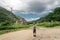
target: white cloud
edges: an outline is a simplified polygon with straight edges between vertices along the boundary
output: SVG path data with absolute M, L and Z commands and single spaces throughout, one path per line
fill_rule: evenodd
M 40 17 L 36 18 L 25 19 L 28 21 L 38 20 Z
M 59 5 L 60 7 L 60 0 L 0 0 L 0 5 L 4 7 L 5 7 L 5 8 L 10 10 L 10 6 L 11 8 L 12 6 L 13 10 L 19 10 L 21 12 L 25 12 L 23 13 L 28 12 L 34 12 L 32 13 L 37 12 L 44 12 L 46 10 L 44 9 L 49 10 L 58 6 Z
M 12 7 L 14 11 L 15 10 L 23 10 L 27 8 L 28 7 L 27 2 L 30 2 L 28 0 L 24 1 L 25 0 L 0 0 L 0 5 L 4 7 L 7 8 Z M 4 5 L 2 5 L 2 4 L 3 4 Z

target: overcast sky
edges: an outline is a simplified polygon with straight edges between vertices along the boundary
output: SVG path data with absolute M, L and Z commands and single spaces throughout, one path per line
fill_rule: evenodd
M 17 15 L 18 15 L 24 18 L 28 21 L 30 21 L 38 19 L 42 16 L 40 15 L 45 15 L 47 13 L 51 11 L 56 7 L 60 6 L 60 0 L 0 0 L 0 6 L 1 6 L 9 10 L 10 11 L 11 10 L 10 7 L 14 8 L 13 9 L 13 12 Z M 24 16 L 23 17 L 23 15 L 24 15 Z

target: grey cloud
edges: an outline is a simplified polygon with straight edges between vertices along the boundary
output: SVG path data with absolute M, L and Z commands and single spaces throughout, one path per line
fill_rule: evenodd
M 28 5 L 27 9 L 25 10 L 20 10 L 16 12 L 20 13 L 23 12 L 27 12 L 32 13 L 30 12 L 35 13 L 39 13 L 43 12 L 46 8 L 46 5 L 43 3 L 42 2 L 33 0 L 34 1 L 31 1 L 27 3 Z
M 44 11 L 48 10 L 47 7 L 47 5 L 51 5 L 52 8 L 51 9 L 53 8 L 54 4 L 54 2 L 57 0 L 50 0 L 46 2 L 46 0 L 45 1 L 44 3 L 44 0 L 43 1 L 43 2 L 37 0 L 33 0 L 27 3 L 28 5 L 27 9 L 25 10 L 20 10 L 20 12 L 30 12 L 28 13 L 32 12 L 39 13 L 44 12 Z M 46 10 L 45 10 L 45 9 L 46 9 Z
M 25 6 L 22 10 L 21 7 L 19 10 L 15 9 L 18 11 L 15 11 L 19 13 L 24 12 L 25 13 L 26 12 L 30 13 L 31 12 L 35 13 L 39 13 L 50 10 L 50 12 L 52 8 L 53 10 L 55 6 L 56 7 L 54 4 L 56 1 L 60 2 L 60 0 L 33 0 L 29 1 L 28 3 L 25 3 L 29 6 L 26 8 Z M 5 5 L 3 0 L 0 0 L 0 4 L 1 6 L 4 5 L 3 7 L 7 6 Z M 51 7 L 51 9 L 47 8 L 47 5 L 50 5 Z M 60 3 L 57 5 L 60 6 Z M 22 5 L 23 5 L 23 4 L 22 3 Z M 25 8 L 27 9 L 24 9 Z
M 28 3 L 29 7 L 28 6 L 28 11 L 32 12 L 36 12 L 39 13 L 45 10 L 46 9 L 46 5 L 42 3 L 39 1 L 32 1 Z

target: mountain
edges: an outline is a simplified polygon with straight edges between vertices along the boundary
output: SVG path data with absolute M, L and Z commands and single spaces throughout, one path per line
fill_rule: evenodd
M 10 25 L 16 22 L 16 20 L 20 19 L 20 18 L 16 16 L 11 12 L 7 10 L 4 8 L 0 7 L 0 25 Z
M 60 7 L 56 7 L 53 12 L 51 12 L 46 16 L 43 17 L 38 20 L 38 22 L 47 22 L 56 21 L 60 21 Z

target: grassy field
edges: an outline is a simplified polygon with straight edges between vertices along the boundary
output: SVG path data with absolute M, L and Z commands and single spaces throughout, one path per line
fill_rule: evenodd
M 25 29 L 31 28 L 29 27 L 33 26 L 31 24 L 27 25 L 15 25 L 17 24 L 10 26 L 0 26 L 0 34 L 2 34 L 15 31 Z
M 41 26 L 49 28 L 53 27 L 60 26 L 60 22 L 44 22 L 42 23 L 37 23 L 36 25 L 41 27 Z
M 27 29 L 33 26 L 33 24 L 25 25 L 17 24 L 19 25 L 15 24 L 14 25 L 8 26 L 0 26 L 0 34 L 2 34 L 15 31 L 23 29 Z M 42 23 L 36 23 L 36 26 L 40 27 L 51 28 L 60 26 L 60 22 L 44 22 Z

